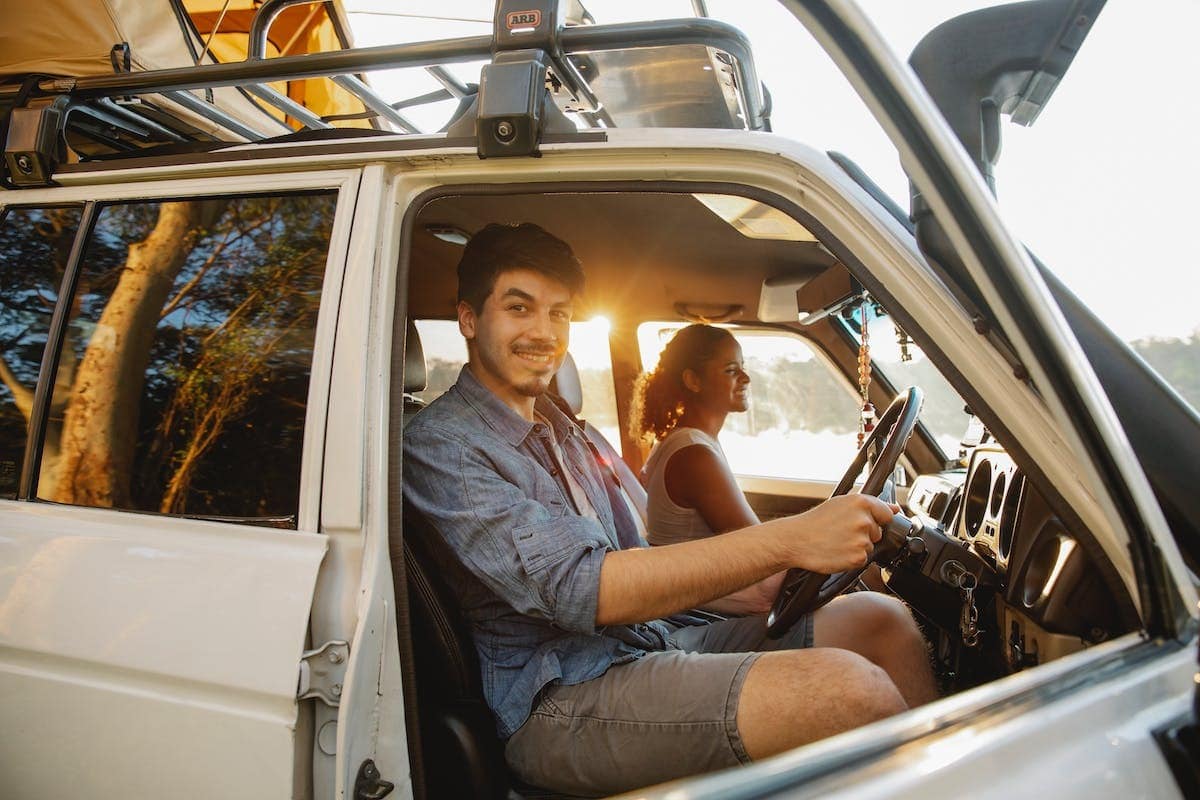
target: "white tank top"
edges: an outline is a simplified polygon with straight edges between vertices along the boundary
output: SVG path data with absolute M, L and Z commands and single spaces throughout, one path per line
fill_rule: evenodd
M 647 540 L 652 545 L 664 545 L 710 536 L 714 533 L 697 510 L 680 506 L 671 500 L 665 485 L 665 470 L 670 459 L 678 450 L 694 445 L 709 447 L 724 461 L 725 456 L 718 441 L 699 429 L 686 427 L 674 430 L 664 439 L 655 445 L 643 469 L 644 481 L 648 494 L 647 513 Z

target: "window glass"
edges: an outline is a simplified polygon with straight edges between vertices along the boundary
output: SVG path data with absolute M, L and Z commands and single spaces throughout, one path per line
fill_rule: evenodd
M 620 441 L 608 338 L 610 322 L 601 316 L 590 320 L 572 322 L 569 349 L 579 371 L 583 394 L 583 404 L 580 415 L 601 431 L 609 441 L 615 443 Z M 414 395 L 427 403 L 444 393 L 455 382 L 462 367 L 467 362 L 467 349 L 456 320 L 415 320 L 426 363 L 427 385 L 425 390 Z
M 15 208 L 6 211 L 0 224 L 0 498 L 14 498 L 17 493 L 34 393 L 59 289 L 81 215 L 81 207 Z
M 911 386 L 919 386 L 925 394 L 920 417 L 921 422 L 932 435 L 947 460 L 965 455 L 960 445 L 967 430 L 970 419 L 962 399 L 918 346 L 905 338 L 905 345 L 901 346 L 902 333 L 891 318 L 877 306 L 870 304 L 868 314 L 868 339 L 873 369 L 885 376 L 898 391 Z M 840 318 L 857 342 L 861 342 L 861 307 L 854 307 L 851 320 Z M 884 409 L 877 409 L 881 415 Z
M 859 409 L 856 395 L 808 343 L 795 335 L 746 329 L 730 328 L 742 347 L 745 368 L 751 379 L 748 412 L 729 415 L 719 438 L 734 474 L 808 480 L 837 481 L 857 452 Z M 665 344 L 685 323 L 649 323 L 639 326 L 638 336 L 644 368 L 652 371 Z
M 38 498 L 59 502 L 176 514 L 252 518 L 294 526 L 298 502 L 302 440 L 317 315 L 335 202 L 335 192 L 302 195 L 130 203 L 103 207 L 85 249 L 54 390 L 38 482 Z
M 579 416 L 594 425 L 613 446 L 619 448 L 621 442 L 609 345 L 610 322 L 605 318 L 597 317 L 588 321 L 572 323 L 570 351 L 578 369 L 582 387 L 583 405 Z
M 415 320 L 425 361 L 427 378 L 425 390 L 412 395 L 428 404 L 445 392 L 454 384 L 462 367 L 467 362 L 467 351 L 465 341 L 459 331 L 457 321 L 447 320 L 427 320 Z

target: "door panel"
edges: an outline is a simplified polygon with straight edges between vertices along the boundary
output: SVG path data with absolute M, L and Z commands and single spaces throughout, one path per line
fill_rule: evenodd
M 828 498 L 834 487 L 833 482 L 821 481 L 811 481 L 743 475 L 736 478 L 755 514 L 763 521 L 774 518 L 804 512 Z
M 802 513 L 829 498 L 835 485 L 832 481 L 807 481 L 790 479 L 740 475 L 737 482 L 759 519 L 763 521 L 786 515 Z M 909 490 L 908 486 L 895 486 L 896 502 L 903 507 L 907 505 Z
M 77 796 L 176 797 L 291 797 L 298 707 L 295 699 L 298 662 L 304 647 L 312 590 L 326 546 L 326 536 L 127 513 L 3 502 L 0 511 L 0 681 L 0 722 L 9 741 L 22 740 L 22 748 L 0 747 L 0 770 L 8 798 Z

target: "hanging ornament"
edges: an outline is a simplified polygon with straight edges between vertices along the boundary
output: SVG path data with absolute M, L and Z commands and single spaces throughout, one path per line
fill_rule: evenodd
M 875 410 L 873 405 L 869 402 L 864 402 L 860 419 L 860 429 L 857 438 L 857 448 L 862 449 L 866 435 L 874 429 L 875 423 Z
M 896 338 L 899 348 L 901 362 L 912 362 L 912 356 L 909 347 L 912 343 L 912 339 L 899 325 L 895 325 Z
M 857 438 L 857 447 L 861 450 L 867 434 L 874 430 L 875 420 L 875 410 L 869 399 L 869 390 L 871 378 L 871 368 L 869 342 L 868 315 L 869 303 L 865 294 L 863 300 L 860 311 L 861 324 L 860 331 L 860 345 L 858 355 L 858 369 L 859 391 L 862 402 L 862 409 L 859 422 L 859 430 Z

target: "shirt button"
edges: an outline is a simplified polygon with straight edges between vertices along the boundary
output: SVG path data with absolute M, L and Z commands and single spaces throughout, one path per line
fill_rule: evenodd
M 553 477 L 557 477 L 560 471 L 556 468 L 551 468 L 549 472 L 549 474 Z

